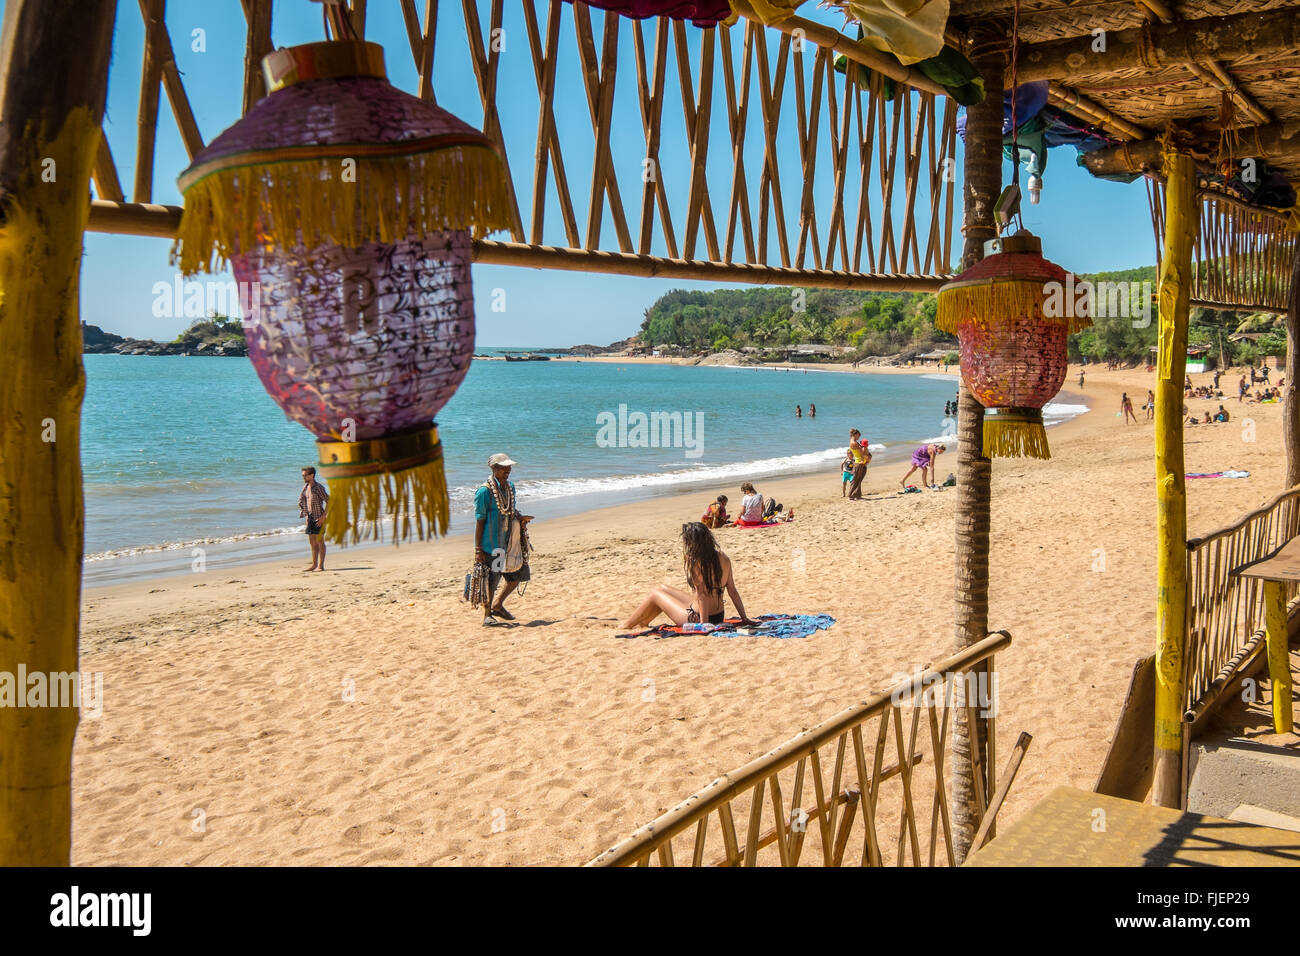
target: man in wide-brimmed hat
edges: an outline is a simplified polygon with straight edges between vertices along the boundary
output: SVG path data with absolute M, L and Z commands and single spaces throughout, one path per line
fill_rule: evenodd
M 507 454 L 494 454 L 487 460 L 493 476 L 475 493 L 475 562 L 490 567 L 487 591 L 487 600 L 484 604 L 484 626 L 497 626 L 503 621 L 514 621 L 514 616 L 504 608 L 504 601 L 522 583 L 530 580 L 526 526 L 533 516 L 519 514 L 516 507 L 515 488 L 509 477 L 515 462 Z M 511 555 L 512 525 L 518 521 L 518 537 L 514 540 L 518 553 Z M 499 597 L 495 597 L 498 584 L 503 577 L 506 583 Z M 522 558 L 522 564 L 513 570 L 505 570 L 515 560 Z

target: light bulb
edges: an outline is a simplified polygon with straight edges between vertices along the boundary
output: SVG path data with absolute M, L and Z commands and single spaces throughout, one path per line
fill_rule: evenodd
M 1040 194 L 1043 184 L 1042 179 L 1036 175 L 1030 175 L 1027 185 L 1031 204 L 1038 204 L 1040 200 Z

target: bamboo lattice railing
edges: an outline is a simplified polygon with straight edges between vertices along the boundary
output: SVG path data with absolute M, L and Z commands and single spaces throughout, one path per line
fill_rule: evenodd
M 1234 573 L 1246 564 L 1270 556 L 1300 532 L 1300 485 L 1283 493 L 1224 528 L 1187 541 L 1188 631 L 1184 662 L 1184 721 L 1193 723 L 1213 704 L 1220 692 L 1263 643 L 1265 620 L 1262 580 L 1238 577 Z M 1285 584 L 1288 602 L 1300 595 L 1300 584 Z
M 1288 229 L 1286 217 L 1278 212 L 1248 205 L 1231 197 L 1204 191 L 1201 200 L 1200 227 L 1193 249 L 1193 269 L 1192 304 L 1217 309 L 1285 313 L 1293 259 L 1298 236 Z M 1164 187 L 1161 183 L 1149 184 L 1149 198 L 1156 238 L 1157 270 L 1164 239 Z
M 989 674 L 995 675 L 994 654 L 1010 645 L 1012 636 L 1001 630 L 987 639 L 795 737 L 761 757 L 725 775 L 587 864 L 596 866 L 701 865 L 724 866 L 797 865 L 954 865 L 945 756 L 951 751 L 950 714 L 964 705 L 973 724 L 988 702 L 988 771 L 976 762 L 977 791 L 983 821 L 972 847 L 983 846 L 1031 739 L 1022 733 L 1000 778 L 995 777 L 996 677 L 990 678 L 986 700 L 969 691 L 963 677 L 985 661 Z
M 414 0 L 368 4 L 371 25 L 381 13 L 401 16 L 418 76 L 417 95 L 435 101 L 435 87 L 474 82 L 481 116 L 462 116 L 499 144 L 509 172 L 512 222 L 508 237 L 475 244 L 479 261 L 629 274 L 868 288 L 934 290 L 951 271 L 957 104 L 946 97 L 898 83 L 893 100 L 884 100 L 878 72 L 859 87 L 855 63 L 846 74 L 833 69 L 834 48 L 742 18 L 736 26 L 700 29 L 667 19 L 636 21 L 562 0 L 463 0 L 458 4 L 425 0 L 422 20 Z M 96 168 L 91 230 L 156 235 L 173 232 L 180 210 L 151 204 L 159 81 L 163 84 L 190 156 L 204 144 L 173 58 L 163 0 L 138 0 L 147 28 L 133 203 L 126 203 L 106 139 Z M 263 95 L 256 63 L 271 46 L 270 0 L 242 0 L 248 24 L 244 108 Z M 530 58 L 533 84 L 502 86 L 500 36 L 510 37 L 510 56 Z M 444 75 L 435 47 L 468 50 L 469 72 Z M 557 122 L 560 80 L 578 83 L 578 102 L 564 98 L 565 123 Z M 503 109 L 536 117 L 534 124 L 502 123 Z M 353 21 L 364 27 L 368 6 L 354 1 Z M 811 36 L 834 35 L 828 28 L 808 23 Z M 620 123 L 639 127 L 632 138 Z

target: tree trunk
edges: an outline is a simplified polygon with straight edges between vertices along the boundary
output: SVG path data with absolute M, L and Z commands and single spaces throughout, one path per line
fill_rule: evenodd
M 78 289 L 83 232 L 89 209 L 89 182 L 100 139 L 115 8 L 115 0 L 7 0 L 0 44 L 0 301 L 0 343 L 6 367 L 0 377 L 0 672 L 22 701 L 0 699 L 0 866 L 45 866 L 69 864 L 71 825 L 70 777 L 72 747 L 79 714 L 68 684 L 53 676 L 76 674 L 83 530 L 80 454 L 80 407 L 84 391 Z
M 955 521 L 955 650 L 959 651 L 985 639 L 988 633 L 988 608 L 991 462 L 982 453 L 983 409 L 963 384 L 960 390 L 958 418 L 957 495 Z M 982 259 L 984 241 L 997 237 L 993 211 L 1001 186 L 1003 99 L 1002 79 L 1007 59 L 1007 31 L 1003 24 L 983 20 L 972 31 L 972 61 L 985 83 L 985 100 L 968 108 L 965 146 L 963 271 Z M 951 766 L 951 797 L 954 855 L 958 865 L 965 859 L 980 821 L 973 757 L 977 753 L 981 767 L 987 767 L 987 723 L 977 718 L 977 726 L 969 727 L 964 706 L 966 688 L 959 682 L 956 691 Z M 988 794 L 986 776 L 981 785 Z
M 1283 435 L 1286 458 L 1286 470 L 1285 487 L 1290 488 L 1300 483 L 1300 393 L 1297 386 L 1297 377 L 1300 373 L 1300 247 L 1293 256 L 1288 297 L 1288 305 L 1285 319 L 1286 329 L 1285 384 L 1283 388 Z

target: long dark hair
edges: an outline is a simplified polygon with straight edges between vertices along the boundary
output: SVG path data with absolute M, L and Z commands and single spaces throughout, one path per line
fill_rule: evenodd
M 682 537 L 684 549 L 684 566 L 688 584 L 694 588 L 697 575 L 704 588 L 710 591 L 721 591 L 722 569 L 715 539 L 710 529 L 700 522 L 690 522 L 682 526 Z

